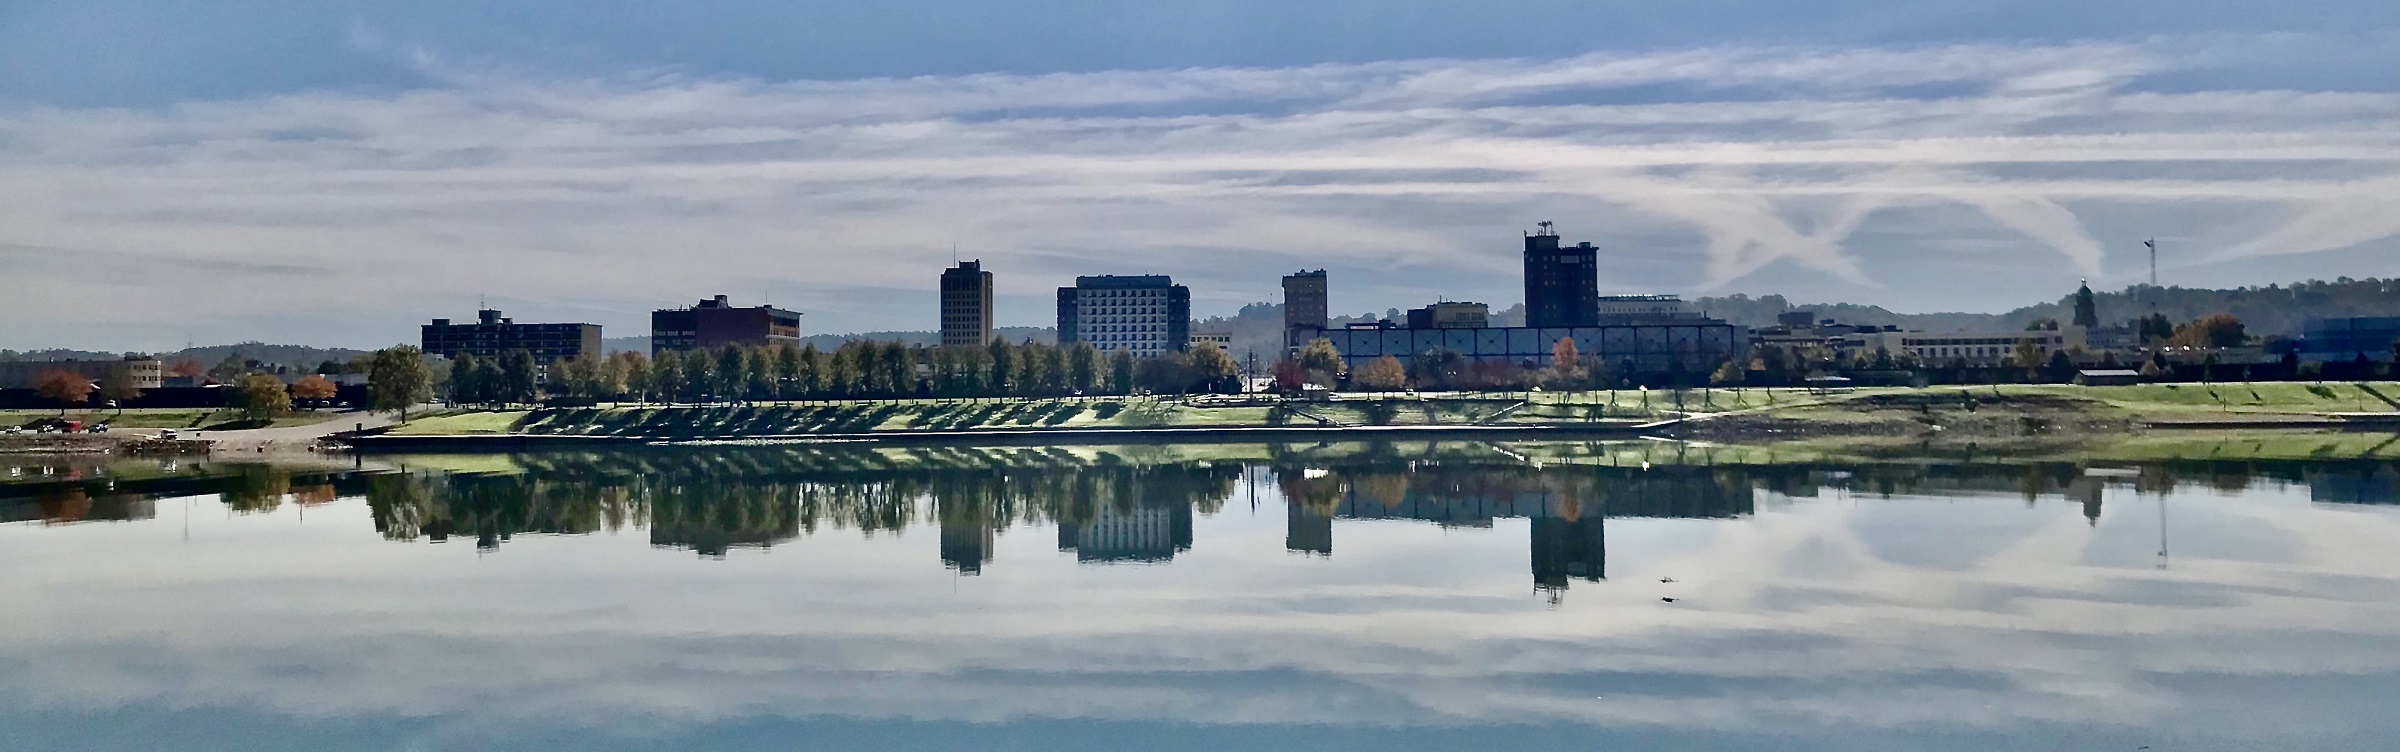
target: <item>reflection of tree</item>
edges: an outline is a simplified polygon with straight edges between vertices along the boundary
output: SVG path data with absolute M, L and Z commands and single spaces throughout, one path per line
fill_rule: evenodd
M 243 513 L 267 512 L 278 507 L 289 492 L 291 475 L 287 469 L 265 464 L 244 464 L 235 466 L 235 471 L 231 479 L 232 485 L 220 494 L 221 500 L 232 511 Z

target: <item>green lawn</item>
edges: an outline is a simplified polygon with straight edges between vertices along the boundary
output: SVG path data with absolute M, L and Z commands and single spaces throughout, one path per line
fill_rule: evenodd
M 396 426 L 388 433 L 396 435 L 477 435 L 510 433 L 520 419 L 529 414 L 525 411 L 467 411 L 413 418 L 409 423 Z

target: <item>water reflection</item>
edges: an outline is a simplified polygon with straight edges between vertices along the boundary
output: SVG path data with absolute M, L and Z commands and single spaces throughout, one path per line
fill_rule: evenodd
M 774 748 L 800 738 L 832 748 L 1175 748 L 2007 748 L 2352 749 L 2387 741 L 2400 685 L 2400 531 L 2393 462 L 1891 462 L 1640 466 L 1571 446 L 1223 448 L 1186 455 L 1130 449 L 880 452 L 723 449 L 416 459 L 357 469 L 214 464 L 204 477 L 126 466 L 0 489 L 0 535 L 0 600 L 34 616 L 0 631 L 0 748 Z M 2150 566 L 2171 507 L 2177 556 L 2172 570 Z

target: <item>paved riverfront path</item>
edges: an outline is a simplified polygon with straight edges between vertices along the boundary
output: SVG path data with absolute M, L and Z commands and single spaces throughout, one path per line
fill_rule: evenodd
M 273 427 L 260 429 L 184 432 L 186 437 L 214 442 L 216 451 L 256 451 L 261 448 L 288 447 L 308 445 L 325 436 L 362 427 L 372 429 L 397 423 L 397 413 L 359 411 L 337 413 L 331 420 L 306 425 Z

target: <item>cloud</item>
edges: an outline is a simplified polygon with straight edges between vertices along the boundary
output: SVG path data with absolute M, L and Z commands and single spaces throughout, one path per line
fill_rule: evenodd
M 527 316 L 620 310 L 626 324 L 654 305 L 769 283 L 780 302 L 808 309 L 856 288 L 923 290 L 952 245 L 1002 271 L 1017 323 L 1041 322 L 1040 290 L 1079 273 L 1169 271 L 1225 300 L 1271 298 L 1273 274 L 1209 263 L 1213 257 L 1286 258 L 1275 266 L 1393 265 L 1449 280 L 1462 296 L 1509 300 L 1515 230 L 1544 218 L 1611 251 L 1696 232 L 1696 243 L 1639 249 L 1674 260 L 1665 277 L 1611 281 L 1611 286 L 1706 292 L 1744 283 L 1785 261 L 1872 296 L 1919 296 L 1920 308 L 1942 303 L 1939 292 L 1884 288 L 1883 272 L 1959 232 L 1999 238 L 2009 255 L 2048 254 L 2076 275 L 2102 277 L 2108 268 L 2087 207 L 2246 218 L 2268 208 L 2286 219 L 2203 226 L 2226 258 L 2344 249 L 2400 235 L 2377 201 L 2400 175 L 2389 92 L 2152 88 L 2147 81 L 2206 70 L 2253 38 L 2224 35 L 2181 57 L 2194 40 L 1882 48 L 1724 47 L 1555 59 L 1411 60 L 1282 68 L 1212 68 L 782 82 L 653 72 L 594 78 L 541 77 L 417 56 L 440 86 L 387 93 L 320 91 L 139 110 L 11 106 L 0 120 L 0 242 L 219 264 L 190 278 L 229 293 L 195 301 L 126 301 L 126 321 L 231 319 L 299 307 L 340 309 L 370 345 L 484 293 L 502 295 Z M 811 312 L 811 326 L 837 331 L 931 326 L 930 294 Z M 43 267 L 6 284 L 98 293 L 100 281 Z M 294 289 L 261 269 L 333 269 L 327 284 Z M 1987 224 L 1940 227 L 1917 220 L 1942 207 L 1970 207 Z M 1361 288 L 1337 292 L 1347 307 L 1410 304 Z M 406 47 L 359 24 L 350 39 L 363 50 Z M 32 322 L 56 315 L 9 299 L 0 314 Z

